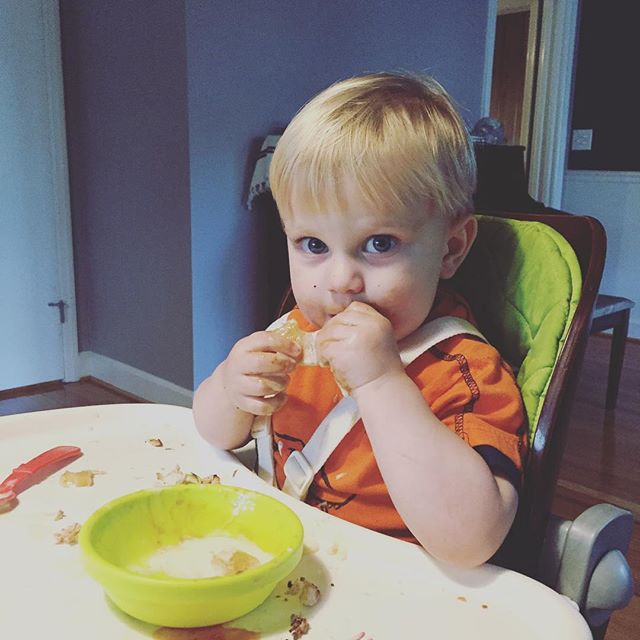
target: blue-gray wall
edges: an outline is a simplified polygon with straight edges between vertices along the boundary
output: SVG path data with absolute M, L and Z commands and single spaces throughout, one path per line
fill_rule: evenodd
M 81 349 L 94 351 L 191 389 L 223 359 L 236 338 L 258 328 L 256 246 L 260 242 L 251 213 L 244 206 L 256 148 L 263 136 L 287 122 L 304 101 L 335 80 L 362 72 L 399 69 L 426 71 L 437 77 L 450 91 L 470 124 L 480 115 L 488 0 L 107 0 L 60 0 L 80 342 Z
M 331 82 L 356 73 L 397 69 L 429 71 L 450 90 L 470 124 L 480 115 L 488 2 L 477 0 L 238 0 L 220 1 L 186 1 L 190 148 L 194 365 L 196 385 L 221 361 L 237 338 L 257 328 L 255 242 L 254 221 L 244 205 L 256 140 L 288 121 L 302 103 Z
M 60 0 L 64 75 L 80 349 L 96 352 L 190 389 L 193 383 L 191 273 L 185 23 L 183 2 L 170 0 Z

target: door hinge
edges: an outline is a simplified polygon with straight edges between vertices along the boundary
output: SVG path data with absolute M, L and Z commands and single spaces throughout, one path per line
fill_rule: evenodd
M 52 302 L 48 303 L 48 307 L 58 307 L 60 319 L 60 323 L 65 323 L 66 319 L 65 314 L 65 310 L 66 304 L 62 299 L 56 302 Z

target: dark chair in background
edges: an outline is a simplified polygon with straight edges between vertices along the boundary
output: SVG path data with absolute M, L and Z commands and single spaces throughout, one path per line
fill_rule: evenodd
M 478 186 L 475 198 L 475 204 L 478 212 L 501 216 L 519 212 L 559 214 L 572 214 L 548 207 L 532 198 L 528 193 L 524 159 L 525 147 L 512 145 L 475 144 L 478 169 Z M 635 304 L 632 300 L 622 297 L 603 294 L 598 294 L 591 321 L 591 334 L 613 329 L 605 406 L 607 410 L 614 410 L 616 406 L 625 348 L 628 332 L 630 313 Z
M 636 305 L 632 300 L 622 297 L 600 294 L 597 298 L 592 318 L 591 334 L 613 329 L 612 336 L 605 406 L 607 410 L 614 410 L 616 405 L 630 318 L 630 311 Z

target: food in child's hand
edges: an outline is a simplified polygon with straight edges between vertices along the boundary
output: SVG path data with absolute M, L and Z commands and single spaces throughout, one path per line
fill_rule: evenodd
M 287 320 L 283 325 L 273 330 L 283 337 L 293 341 L 302 349 L 302 359 L 300 362 L 301 365 L 310 366 L 318 366 L 319 364 L 316 349 L 316 340 L 317 332 L 306 332 L 301 330 L 296 320 Z
M 97 475 L 106 473 L 104 471 L 92 470 L 77 471 L 79 472 L 65 471 L 60 478 L 60 484 L 65 487 L 73 486 L 80 487 L 86 487 L 93 486 L 94 482 L 94 477 Z
M 81 525 L 76 522 L 69 526 L 54 534 L 56 544 L 64 544 L 73 545 L 77 544 L 79 534 L 81 529 Z

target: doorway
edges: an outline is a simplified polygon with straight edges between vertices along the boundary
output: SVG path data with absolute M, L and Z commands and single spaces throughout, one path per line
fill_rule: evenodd
M 498 0 L 495 36 L 490 107 L 490 115 L 501 122 L 504 128 L 506 144 L 530 147 L 529 138 L 533 113 L 533 101 L 539 20 L 539 0 Z
M 6 5 L 0 25 L 0 96 L 1 146 L 8 152 L 0 156 L 0 209 L 2 213 L 0 241 L 1 272 L 0 289 L 2 311 L 0 315 L 0 391 L 63 378 L 69 380 L 77 379 L 77 336 L 63 98 L 58 3 L 47 0 L 29 0 Z
M 497 75 L 486 81 L 485 108 L 493 118 L 494 111 L 503 115 L 510 122 L 511 138 L 506 144 L 516 144 L 526 147 L 526 167 L 529 195 L 549 207 L 561 208 L 566 161 L 572 76 L 579 0 L 492 0 L 490 4 L 485 77 L 493 69 Z M 490 106 L 487 94 L 496 96 L 496 102 Z M 517 51 L 509 43 L 518 42 Z M 514 19 L 511 14 L 525 14 Z

